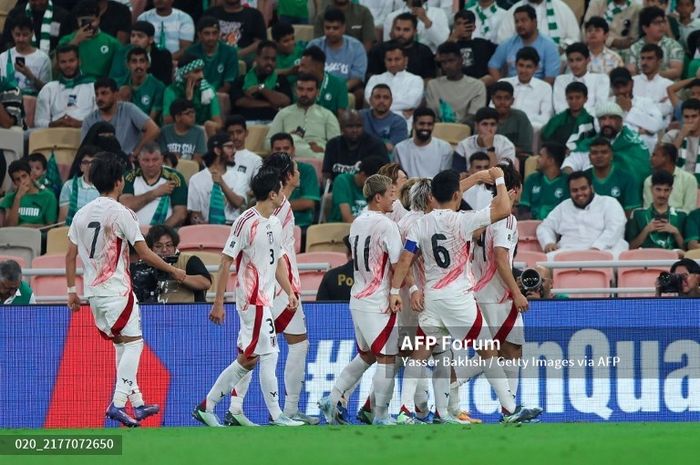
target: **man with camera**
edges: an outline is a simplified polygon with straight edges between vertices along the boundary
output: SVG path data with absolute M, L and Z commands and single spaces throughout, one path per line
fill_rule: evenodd
M 692 259 L 684 258 L 671 265 L 670 272 L 662 272 L 659 276 L 656 283 L 656 295 L 661 296 L 666 293 L 674 293 L 679 296 L 688 297 L 700 297 L 700 265 Z
M 178 234 L 172 227 L 165 225 L 157 225 L 150 228 L 145 240 L 148 247 L 166 262 L 171 264 L 176 268 L 184 270 L 186 274 L 185 280 L 181 282 L 175 281 L 166 273 L 162 273 L 140 261 L 133 264 L 131 270 L 133 287 L 140 303 L 169 303 L 206 302 L 206 292 L 212 284 L 212 279 L 204 264 L 199 257 L 177 251 L 180 239 Z

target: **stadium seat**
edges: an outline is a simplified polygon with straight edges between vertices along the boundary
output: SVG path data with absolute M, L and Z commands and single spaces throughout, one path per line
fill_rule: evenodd
M 346 248 L 342 238 L 349 234 L 350 227 L 350 223 L 323 223 L 325 224 L 312 225 L 307 229 L 305 250 L 307 253 L 312 252 L 319 252 L 323 251 L 330 252 L 338 252 L 345 254 Z
M 0 262 L 2 261 L 13 260 L 17 262 L 23 270 L 27 268 L 27 264 L 26 260 L 22 257 L 18 256 L 6 255 L 0 255 Z
M 67 251 L 69 242 L 68 235 L 69 226 L 63 226 L 48 230 L 47 237 L 46 254 L 63 254 Z
M 315 301 L 316 294 L 319 286 L 326 271 L 331 268 L 339 266 L 347 262 L 347 258 L 345 253 L 331 252 L 310 252 L 297 255 L 297 263 L 327 264 L 329 267 L 323 267 L 316 270 L 300 270 L 300 275 L 302 298 L 303 301 Z
M 5 159 L 5 165 L 8 166 L 12 161 L 20 159 L 24 156 L 24 133 L 20 127 L 14 127 L 13 128 L 7 129 L 0 128 L 0 148 Z M 6 169 L 5 171 L 4 178 L 0 180 L 2 183 L 2 189 L 6 192 L 11 189 L 12 183 Z
M 295 252 L 297 254 L 299 254 L 301 250 L 302 240 L 302 232 L 300 227 L 295 225 L 294 230 Z
M 313 25 L 305 25 L 295 24 L 293 25 L 295 36 L 295 41 L 300 41 L 309 42 L 314 38 Z
M 699 260 L 700 258 L 700 249 L 694 249 L 689 251 L 688 251 L 684 254 L 684 258 L 687 258 L 695 260 Z
M 269 128 L 268 126 L 262 125 L 247 125 L 248 133 L 245 143 L 245 148 L 261 156 L 267 155 L 268 151 L 265 147 L 265 141 Z
M 613 276 L 612 268 L 591 268 L 553 269 L 553 288 L 571 288 L 576 289 L 599 288 L 610 288 Z M 577 261 L 612 261 L 613 257 L 611 253 L 606 251 L 592 250 L 583 250 L 579 251 L 561 251 L 554 256 L 554 262 Z M 581 296 L 586 298 L 601 297 L 609 297 L 609 294 L 582 294 Z
M 620 253 L 618 257 L 619 260 L 676 260 L 679 258 L 677 252 L 671 250 L 656 248 L 639 248 L 637 249 L 627 250 Z
M 36 151 L 44 153 L 48 160 L 53 150 L 55 154 L 59 169 L 62 178 L 66 179 L 71 165 L 74 159 L 81 142 L 81 129 L 77 128 L 40 128 L 31 132 L 29 138 L 29 154 Z
M 536 232 L 537 228 L 541 222 L 540 220 L 523 220 L 517 222 L 518 236 L 518 251 L 528 251 L 543 252 L 537 238 Z
M 58 298 L 56 303 L 64 301 L 66 293 L 66 279 L 65 274 L 51 276 L 32 276 L 30 285 L 35 294 L 42 297 L 55 296 Z M 32 270 L 57 268 L 65 270 L 65 254 L 54 254 L 35 257 L 32 261 Z M 83 291 L 83 280 L 82 276 L 76 276 L 75 282 L 78 295 L 82 295 Z M 82 268 L 82 262 L 78 256 L 76 263 L 78 268 Z
M 25 121 L 28 128 L 34 128 L 34 124 L 36 105 L 36 97 L 27 95 L 23 95 L 23 104 L 25 112 Z
M 178 248 L 181 251 L 196 251 L 194 252 L 204 251 L 217 253 L 221 252 L 230 234 L 230 226 L 224 225 L 210 225 L 194 225 L 181 227 L 178 232 L 180 236 L 180 244 Z
M 41 252 L 41 233 L 38 229 L 21 227 L 2 227 L 0 230 L 0 254 L 5 255 L 17 256 L 23 258 L 26 263 L 31 263 L 34 258 L 39 256 Z
M 317 177 L 320 187 L 323 179 L 322 175 L 323 159 L 321 158 L 301 157 L 297 157 L 295 161 L 306 163 L 313 166 L 316 172 Z
M 196 161 L 190 160 L 180 159 L 177 166 L 176 170 L 182 174 L 186 182 L 189 183 L 190 178 L 195 174 L 200 171 L 200 166 Z
M 533 268 L 537 266 L 537 262 L 546 262 L 547 258 L 546 253 L 542 252 L 530 250 L 521 250 L 518 246 L 517 252 L 514 258 L 514 262 L 525 262 L 528 269 L 529 268 Z
M 618 287 L 655 287 L 656 280 L 661 272 L 668 271 L 668 266 L 650 266 L 649 267 L 629 268 L 619 268 L 617 274 Z M 650 248 L 641 248 L 621 252 L 619 256 L 619 260 L 678 260 L 678 255 L 675 251 L 663 249 Z M 654 297 L 655 293 L 644 294 L 636 293 L 634 294 L 620 294 L 619 297 Z
M 433 136 L 443 140 L 449 143 L 454 147 L 460 142 L 471 135 L 471 128 L 465 124 L 457 123 L 435 123 L 433 132 Z

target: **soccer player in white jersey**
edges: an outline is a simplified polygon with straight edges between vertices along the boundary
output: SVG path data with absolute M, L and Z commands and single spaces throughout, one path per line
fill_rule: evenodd
M 437 174 L 432 181 L 432 194 L 439 206 L 420 220 L 409 230 L 401 257 L 392 278 L 390 296 L 391 305 L 397 311 L 402 305 L 399 293 L 415 255 L 419 253 L 423 259 L 425 268 L 424 306 L 419 316 L 419 328 L 427 336 L 434 336 L 440 345 L 430 345 L 416 338 L 413 357 L 419 361 L 426 360 L 436 349 L 443 354 L 434 356 L 437 362 L 433 374 L 436 409 L 434 422 L 468 424 L 449 413 L 451 343 L 455 341 L 473 345 L 486 365 L 484 371 L 504 410 L 504 422 L 521 422 L 536 417 L 541 411 L 517 407 L 502 368 L 497 362 L 497 352 L 489 344 L 489 332 L 478 309 L 472 291 L 473 277 L 468 264 L 473 232 L 510 215 L 510 203 L 501 168 L 493 167 L 489 171 L 498 191 L 489 207 L 479 211 L 457 212 L 462 196 L 459 174 L 452 170 L 447 170 Z M 403 376 L 420 376 L 421 364 L 409 364 Z
M 282 245 L 282 225 L 274 211 L 280 207 L 285 199 L 281 192 L 280 174 L 278 170 L 269 168 L 259 171 L 250 184 L 257 204 L 245 211 L 234 223 L 222 254 L 215 300 L 210 313 L 210 320 L 216 324 L 222 324 L 225 316 L 224 298 L 228 273 L 234 260 L 237 264 L 236 307 L 240 322 L 240 329 L 237 342 L 239 353 L 237 359 L 222 371 L 204 400 L 193 411 L 193 417 L 207 426 L 222 427 L 214 410 L 217 403 L 230 392 L 234 386 L 260 362 L 260 385 L 273 425 L 286 426 L 302 426 L 303 422 L 290 419 L 280 409 L 277 397 L 278 387 L 276 372 L 278 353 L 274 321 L 271 310 L 277 281 L 288 297 L 288 308 L 295 310 L 298 305 L 298 300 L 289 280 L 287 270 L 281 257 L 284 252 Z
M 398 163 L 390 163 L 381 167 L 377 173 L 391 178 L 397 195 L 401 192 L 403 185 L 407 182 L 408 178 L 405 172 Z M 388 212 L 387 215 L 391 220 L 397 223 L 408 211 L 398 197 L 393 203 L 391 212 Z
M 300 304 L 296 310 L 288 308 L 289 299 L 280 286 L 276 290 L 272 308 L 272 314 L 275 324 L 275 330 L 277 334 L 283 333 L 288 345 L 288 353 L 285 365 L 284 379 L 285 383 L 285 395 L 284 414 L 291 418 L 309 424 L 319 424 L 318 418 L 308 416 L 299 411 L 299 399 L 305 376 L 306 357 L 309 345 L 303 310 Z M 294 234 L 295 221 L 289 197 L 299 184 L 300 174 L 295 161 L 286 153 L 271 153 L 263 162 L 262 168 L 273 168 L 279 171 L 282 184 L 281 194 L 283 198 L 282 205 L 275 210 L 273 214 L 278 217 L 282 225 L 282 246 L 284 253 L 280 259 L 283 263 L 295 295 L 299 298 L 301 287 L 296 258 Z M 252 375 L 252 370 L 233 388 L 231 402 L 223 423 L 228 426 L 251 426 L 255 425 L 243 414 L 242 406 Z
M 129 427 L 139 426 L 140 421 L 159 412 L 159 406 L 145 404 L 137 382 L 137 374 L 143 343 L 139 307 L 132 289 L 129 274 L 129 244 L 133 245 L 139 256 L 148 264 L 172 275 L 175 280 L 182 282 L 186 278 L 185 271 L 166 263 L 148 248 L 140 231 L 136 215 L 117 201 L 124 188 L 123 174 L 125 166 L 116 154 L 103 152 L 93 160 L 90 171 L 90 180 L 101 195 L 84 206 L 76 213 L 68 233 L 69 243 L 66 255 L 66 275 L 68 290 L 68 306 L 73 311 L 80 310 L 80 300 L 75 289 L 76 259 L 79 255 L 83 263 L 85 290 L 84 296 L 88 299 L 97 327 L 103 337 L 113 342 L 116 354 L 116 383 L 112 401 L 106 412 L 106 416 Z M 134 413 L 133 418 L 125 410 L 127 399 L 131 403 Z
M 395 372 L 395 357 L 398 352 L 398 333 L 396 323 L 396 312 L 401 309 L 389 307 L 389 295 L 390 273 L 401 252 L 401 239 L 397 225 L 384 214 L 391 210 L 396 194 L 391 179 L 379 174 L 368 177 L 362 191 L 368 203 L 368 209 L 360 214 L 352 223 L 349 236 L 354 263 L 354 281 L 351 292 L 350 307 L 359 354 L 342 370 L 334 385 L 330 395 L 319 400 L 319 407 L 329 423 L 338 423 L 338 404 L 342 396 L 352 389 L 371 365 L 378 362 L 372 382 L 374 395 L 372 403 L 374 415 L 373 424 L 389 424 L 393 421 L 389 415 L 388 408 L 393 392 Z
M 522 293 L 512 272 L 514 255 L 518 240 L 517 221 L 513 214 L 488 226 L 475 243 L 472 254 L 471 265 L 475 278 L 474 291 L 477 303 L 488 325 L 493 339 L 501 341 L 499 356 L 506 360 L 519 360 L 522 356 L 522 346 L 524 342 L 523 322 L 521 313 L 528 309 L 528 301 Z M 510 195 L 511 207 L 515 204 L 521 189 L 520 175 L 509 165 L 500 165 L 504 172 L 505 183 Z M 519 365 L 515 363 L 505 363 L 504 368 L 512 395 L 516 396 L 519 382 Z M 468 380 L 463 378 L 457 381 L 462 384 Z

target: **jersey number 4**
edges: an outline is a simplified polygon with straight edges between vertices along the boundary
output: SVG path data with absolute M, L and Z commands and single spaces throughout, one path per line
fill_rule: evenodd
M 435 260 L 437 265 L 441 268 L 449 268 L 451 261 L 449 251 L 443 246 L 439 245 L 439 241 L 446 240 L 446 236 L 442 234 L 434 234 L 431 238 L 431 243 L 433 251 L 433 256 Z
M 365 269 L 368 273 L 370 271 L 369 264 L 369 252 L 370 238 L 371 237 L 367 236 L 364 242 L 364 246 L 363 255 L 365 265 Z M 356 271 L 359 271 L 359 261 L 358 250 L 359 236 L 356 236 L 354 242 L 353 251 L 354 267 Z

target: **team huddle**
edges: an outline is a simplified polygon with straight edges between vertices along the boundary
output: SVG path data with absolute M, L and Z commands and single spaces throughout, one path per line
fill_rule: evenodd
M 355 269 L 350 305 L 358 352 L 338 377 L 330 394 L 318 401 L 327 424 L 348 424 L 347 402 L 369 366 L 377 364 L 369 397 L 356 417 L 363 422 L 382 425 L 425 423 L 469 424 L 477 421 L 459 407 L 459 388 L 467 381 L 483 372 L 501 403 L 503 423 L 535 422 L 542 409 L 517 406 L 515 400 L 519 377 L 518 364 L 498 361 L 520 359 L 524 338 L 521 314 L 528 306 L 511 272 L 517 239 L 516 218 L 510 213 L 521 188 L 518 172 L 509 164 L 478 172 L 464 179 L 450 169 L 432 178 L 410 180 L 402 189 L 403 208 L 391 178 L 378 173 L 367 178 L 362 190 L 368 206 L 351 224 L 349 240 Z M 275 153 L 268 156 L 250 185 L 257 203 L 235 220 L 222 254 L 215 299 L 209 318 L 218 325 L 225 320 L 226 277 L 235 260 L 237 268 L 236 307 L 240 322 L 237 358 L 221 372 L 203 401 L 194 408 L 193 418 L 208 426 L 223 426 L 214 410 L 219 402 L 230 395 L 230 405 L 223 422 L 228 426 L 256 426 L 241 410 L 254 368 L 258 365 L 261 391 L 273 425 L 296 426 L 320 422 L 298 410 L 309 346 L 303 309 L 299 302 L 300 282 L 294 247 L 294 218 L 288 197 L 300 182 L 296 162 L 285 153 Z M 69 307 L 76 312 L 81 306 L 75 291 L 76 258 L 80 255 L 85 271 L 86 294 L 100 333 L 115 344 L 117 384 L 106 416 L 132 428 L 159 411 L 159 406 L 145 404 L 135 379 L 143 346 L 139 309 L 128 278 L 128 243 L 144 261 L 182 281 L 185 273 L 162 261 L 146 247 L 134 215 L 116 201 L 124 185 L 118 160 L 103 153 L 93 161 L 94 183 L 101 196 L 79 212 L 69 230 L 70 246 L 66 257 Z M 489 185 L 496 189 L 489 206 L 480 210 L 460 211 L 464 192 L 475 185 Z M 280 407 L 276 370 L 278 359 L 277 336 L 283 332 L 289 349 L 284 371 L 284 408 Z M 395 418 L 389 412 L 397 371 L 404 368 L 400 410 Z M 450 360 L 468 357 L 467 344 L 474 348 L 480 363 L 460 364 Z M 427 395 L 432 381 L 435 409 L 431 413 Z M 126 411 L 126 401 L 132 402 L 133 416 Z

